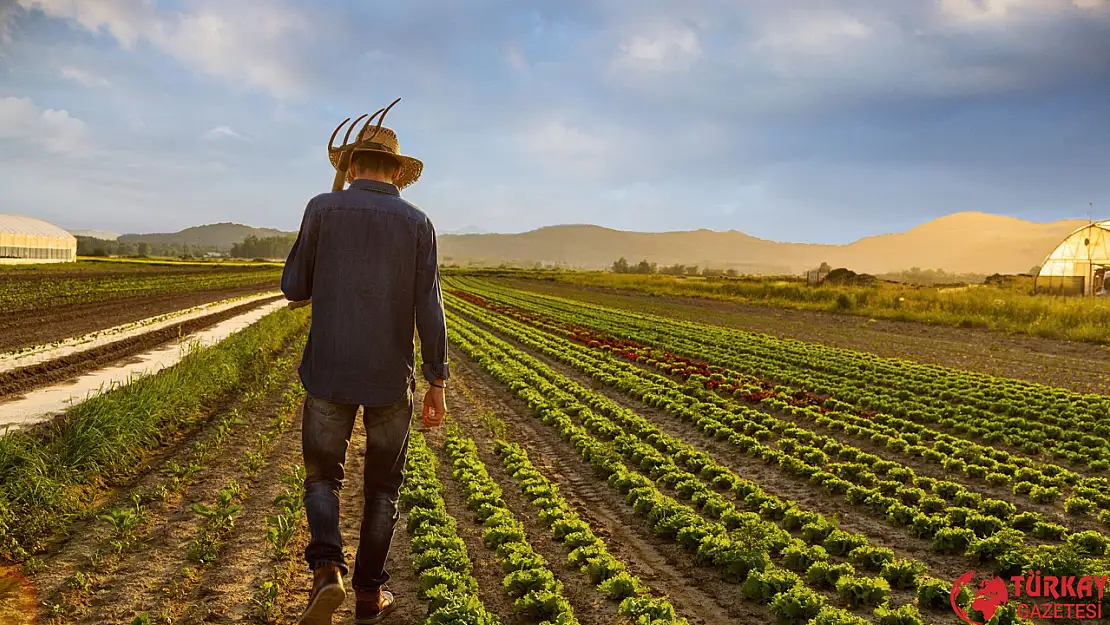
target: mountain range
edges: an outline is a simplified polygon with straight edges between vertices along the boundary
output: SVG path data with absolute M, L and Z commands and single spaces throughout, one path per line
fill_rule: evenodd
M 738 231 L 703 230 L 653 233 L 623 231 L 591 225 L 562 225 L 545 227 L 519 234 L 441 234 L 438 239 L 440 261 L 460 265 L 483 264 L 487 265 L 544 263 L 584 269 L 604 269 L 622 256 L 632 264 L 644 259 L 661 265 L 682 264 L 733 270 L 751 274 L 797 274 L 826 262 L 831 265 L 874 274 L 896 272 L 916 267 L 959 273 L 1022 273 L 1041 263 L 1046 255 L 1070 232 L 1088 223 L 1084 220 L 1064 220 L 1042 223 L 978 212 L 960 212 L 938 218 L 904 232 L 867 237 L 845 245 L 779 242 L 757 238 Z M 294 233 L 229 223 L 192 227 L 177 233 L 127 234 L 119 236 L 120 242 L 210 245 L 225 250 L 250 235 L 261 237 L 290 235 Z
M 603 269 L 622 256 L 633 264 L 644 258 L 659 265 L 682 264 L 723 269 L 733 268 L 747 274 L 798 274 L 826 262 L 831 265 L 874 274 L 903 271 L 911 268 L 940 269 L 954 273 L 1023 273 L 1038 265 L 1067 234 L 1088 222 L 1084 220 L 1062 220 L 1049 223 L 1035 223 L 1016 218 L 976 212 L 963 212 L 944 216 L 904 232 L 867 237 L 845 245 L 793 243 L 764 240 L 734 230 L 725 232 L 705 230 L 656 233 L 627 232 L 589 225 L 552 226 L 518 234 L 444 235 L 439 238 L 439 254 L 443 262 L 489 264 L 535 261 L 591 269 Z
M 296 234 L 270 228 L 260 228 L 234 223 L 221 223 L 190 227 L 175 233 L 125 234 L 119 236 L 117 240 L 122 243 L 137 243 L 183 245 L 214 247 L 222 251 L 229 251 L 234 243 L 239 243 L 249 236 L 255 236 L 260 238 Z

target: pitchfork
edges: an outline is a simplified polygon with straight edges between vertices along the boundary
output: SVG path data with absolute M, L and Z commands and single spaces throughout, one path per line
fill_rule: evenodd
M 333 193 L 342 190 L 355 146 L 365 141 L 370 141 L 378 135 L 388 111 L 401 100 L 397 98 L 388 106 L 379 110 L 369 117 L 356 137 L 356 141 L 350 144 L 349 139 L 353 130 L 363 118 L 367 117 L 366 113 L 355 119 L 348 128 L 344 136 L 342 145 L 334 148 L 333 143 L 340 130 L 351 120 L 348 116 L 333 132 L 328 144 L 329 154 L 338 151 L 339 155 L 336 166 L 336 173 L 332 187 Z M 370 125 L 377 117 L 378 121 L 371 136 L 365 136 Z

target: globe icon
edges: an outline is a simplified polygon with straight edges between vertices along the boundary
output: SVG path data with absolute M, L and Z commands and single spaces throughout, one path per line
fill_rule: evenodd
M 1008 591 L 1005 583 L 1000 579 L 996 577 L 981 581 L 972 600 L 971 608 L 982 613 L 987 622 L 993 617 L 1000 606 L 1006 603 L 1008 599 Z

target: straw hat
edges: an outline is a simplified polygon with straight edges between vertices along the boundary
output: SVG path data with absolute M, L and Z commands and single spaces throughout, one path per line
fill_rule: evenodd
M 333 147 L 334 140 L 340 130 L 350 119 L 345 120 L 334 131 L 328 145 L 329 160 L 337 172 L 333 186 L 333 191 L 341 190 L 343 181 L 347 178 L 351 157 L 355 152 L 376 152 L 389 155 L 399 162 L 400 168 L 393 182 L 399 189 L 409 186 L 417 180 L 422 172 L 423 164 L 420 160 L 400 153 L 397 136 L 394 130 L 381 125 L 390 108 L 397 103 L 399 98 L 387 107 L 378 111 L 366 121 L 353 142 L 349 142 L 351 131 L 366 115 L 357 118 L 348 130 L 341 146 Z M 381 115 L 376 126 L 370 124 Z

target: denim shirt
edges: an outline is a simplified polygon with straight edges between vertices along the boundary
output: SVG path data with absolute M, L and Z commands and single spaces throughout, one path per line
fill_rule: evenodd
M 346 190 L 318 195 L 307 204 L 300 230 L 284 268 L 280 289 L 291 301 L 312 300 L 311 326 L 299 371 L 307 394 L 338 403 L 383 406 L 400 401 L 414 385 L 414 329 L 419 331 L 425 380 L 448 379 L 447 338 L 437 259 L 436 235 L 431 221 L 418 207 L 402 199 L 396 186 L 358 178 Z

